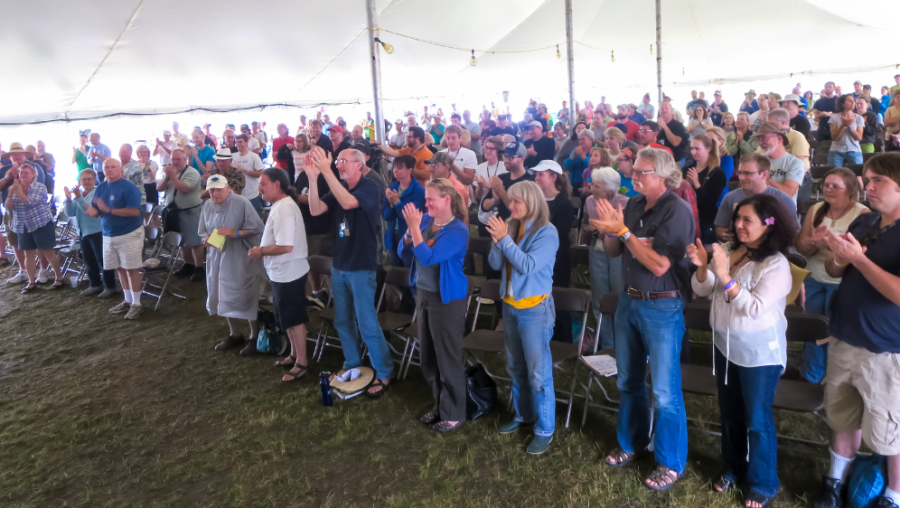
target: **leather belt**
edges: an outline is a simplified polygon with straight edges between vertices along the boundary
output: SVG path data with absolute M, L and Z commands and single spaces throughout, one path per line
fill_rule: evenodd
M 650 301 L 662 299 L 679 298 L 681 294 L 677 291 L 659 292 L 652 292 L 640 291 L 634 288 L 630 287 L 626 289 L 627 293 L 632 299 L 639 300 L 646 300 Z

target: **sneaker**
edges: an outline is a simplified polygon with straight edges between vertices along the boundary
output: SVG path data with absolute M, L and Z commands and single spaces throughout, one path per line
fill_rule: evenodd
M 100 293 L 105 289 L 101 286 L 97 286 L 95 287 L 90 287 L 80 293 L 83 296 L 89 296 Z
M 190 278 L 190 282 L 205 282 L 206 278 L 205 267 L 195 267 Z
M 28 282 L 28 278 L 27 274 L 23 271 L 19 271 L 16 275 L 7 280 L 7 284 L 17 284 L 21 283 Z
M 180 278 L 189 277 L 193 274 L 195 267 L 194 265 L 184 264 L 181 268 L 173 273 L 173 275 Z
M 553 436 L 551 435 L 549 436 L 535 436 L 527 448 L 526 451 L 528 454 L 537 455 L 541 454 L 547 451 L 551 442 L 552 442 Z
M 41 269 L 38 271 L 37 278 L 37 282 L 41 284 L 46 284 L 49 280 L 49 270 L 45 270 Z
M 815 499 L 813 504 L 814 508 L 840 508 L 844 506 L 842 492 L 845 489 L 840 480 L 823 476 L 823 482 L 819 493 Z
M 125 314 L 125 319 L 129 320 L 133 320 L 138 318 L 142 311 L 142 306 L 135 304 L 131 305 L 126 315 Z
M 314 293 L 308 298 L 307 303 L 307 307 L 315 307 L 321 310 L 325 309 L 328 300 L 328 296 L 325 290 L 321 290 L 317 293 Z
M 116 295 L 117 293 L 118 292 L 114 289 L 106 288 L 97 296 L 100 298 L 108 298 Z
M 122 300 L 122 302 L 109 310 L 109 312 L 115 314 L 119 314 L 128 312 L 131 306 L 128 302 Z
M 504 424 L 499 425 L 499 430 L 500 434 L 509 434 L 515 432 L 521 428 L 529 428 L 533 426 L 533 423 L 524 423 L 514 420 Z

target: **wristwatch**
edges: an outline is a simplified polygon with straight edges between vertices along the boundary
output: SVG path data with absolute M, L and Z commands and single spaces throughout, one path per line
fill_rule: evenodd
M 621 242 L 626 243 L 631 238 L 632 234 L 629 230 L 622 235 L 618 237 Z

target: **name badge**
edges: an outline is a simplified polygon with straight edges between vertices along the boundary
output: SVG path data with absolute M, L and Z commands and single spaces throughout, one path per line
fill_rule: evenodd
M 345 217 L 344 220 L 340 225 L 339 228 L 339 237 L 342 238 L 349 237 L 350 235 L 350 229 L 346 219 Z

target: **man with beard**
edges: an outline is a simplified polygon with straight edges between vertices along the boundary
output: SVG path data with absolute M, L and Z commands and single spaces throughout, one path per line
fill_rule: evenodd
M 629 105 L 624 104 L 617 105 L 617 112 L 615 116 L 615 120 L 607 124 L 607 128 L 613 127 L 617 127 L 618 123 L 623 125 L 627 128 L 622 132 L 625 134 L 628 141 L 637 142 L 638 138 L 638 132 L 640 128 L 639 124 L 628 119 L 628 115 L 630 111 Z
M 765 122 L 759 129 L 756 135 L 760 149 L 770 162 L 771 170 L 768 185 L 782 191 L 793 199 L 796 205 L 798 190 L 803 181 L 805 171 L 803 161 L 787 152 L 785 146 L 789 141 L 786 133 L 777 122 Z

